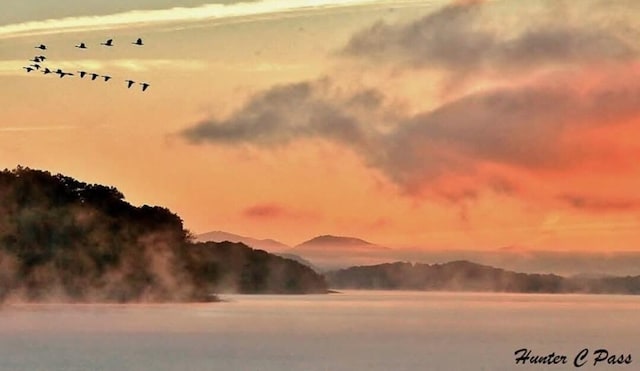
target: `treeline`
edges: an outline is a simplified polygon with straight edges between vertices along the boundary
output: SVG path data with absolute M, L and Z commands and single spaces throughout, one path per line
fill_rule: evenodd
M 419 264 L 400 262 L 368 266 L 352 267 L 326 273 L 326 277 L 330 287 L 340 289 L 402 290 L 459 291 L 534 293 L 586 293 L 609 294 L 640 294 L 640 276 L 630 277 L 565 277 L 553 274 L 533 274 L 519 273 L 465 261 L 456 261 L 443 264 Z
M 208 300 L 215 292 L 228 291 L 259 293 L 302 293 L 327 291 L 322 277 L 301 264 L 249 248 L 241 244 L 220 243 L 194 244 L 179 217 L 166 208 L 145 205 L 138 208 L 126 202 L 122 193 L 113 187 L 85 183 L 63 175 L 20 167 L 0 172 L 0 301 L 7 299 L 34 301 L 177 301 Z

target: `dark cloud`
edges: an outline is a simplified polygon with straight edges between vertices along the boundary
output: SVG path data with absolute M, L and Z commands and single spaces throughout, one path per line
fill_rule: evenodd
M 342 102 L 335 103 L 326 99 L 324 89 L 325 83 L 321 80 L 313 83 L 307 82 L 277 86 L 255 96 L 239 111 L 225 120 L 206 120 L 184 131 L 183 135 L 192 142 L 241 143 L 258 143 L 262 145 L 274 145 L 285 144 L 297 138 L 310 137 L 318 137 L 329 138 L 340 142 L 359 143 L 365 141 L 366 135 L 356 119 L 340 107 Z M 371 93 L 364 92 L 362 97 L 351 98 L 364 104 L 374 104 L 375 95 Z
M 384 99 L 384 97 L 382 93 L 374 89 L 367 89 L 354 93 L 347 101 L 347 105 L 353 107 L 358 107 L 366 109 L 376 109 L 381 106 Z
M 313 220 L 318 218 L 318 215 L 314 213 L 298 210 L 276 203 L 259 203 L 245 208 L 242 212 L 242 216 L 249 219 L 259 220 L 268 219 L 294 219 L 301 220 L 299 219 Z
M 289 214 L 288 210 L 281 206 L 276 204 L 257 204 L 259 205 L 254 205 L 243 210 L 242 214 L 247 217 L 252 218 L 276 218 L 288 215 Z
M 606 198 L 577 194 L 567 193 L 558 196 L 559 199 L 574 208 L 584 210 L 598 212 L 605 212 L 612 211 L 616 212 L 621 211 L 634 211 L 640 209 L 640 199 L 616 198 Z
M 435 178 L 448 173 L 473 173 L 475 165 L 480 162 L 496 163 L 530 170 L 541 169 L 560 169 L 568 167 L 580 160 L 580 151 L 561 142 L 568 130 L 581 131 L 595 126 L 612 124 L 629 119 L 640 112 L 636 102 L 640 101 L 640 88 L 608 86 L 588 93 L 577 92 L 568 81 L 564 83 L 527 86 L 491 90 L 465 96 L 429 112 L 424 112 L 407 119 L 398 125 L 396 130 L 380 138 L 382 151 L 373 153 L 370 157 L 374 166 L 379 167 L 399 183 L 409 184 Z
M 427 63 L 433 63 L 443 66 L 455 66 L 459 68 L 467 68 L 472 64 L 480 63 L 479 56 L 494 44 L 494 36 L 488 32 L 478 31 L 472 32 L 471 27 L 478 15 L 482 5 L 478 3 L 469 4 L 457 4 L 449 6 L 407 25 L 395 26 L 380 22 L 354 35 L 343 50 L 344 54 L 374 59 L 380 61 L 401 59 L 405 62 L 416 65 L 423 65 Z
M 418 170 L 419 175 L 431 177 L 455 170 L 464 170 L 470 165 L 468 160 L 486 160 L 540 168 L 554 162 L 558 156 L 554 144 L 565 124 L 567 111 L 576 108 L 576 103 L 567 91 L 552 91 L 540 88 L 498 90 L 470 95 L 440 107 L 434 111 L 421 113 L 398 125 L 398 129 L 385 137 L 386 153 L 380 164 L 401 181 Z
M 343 50 L 342 54 L 368 59 L 377 62 L 390 62 L 419 67 L 433 67 L 464 75 L 483 70 L 503 72 L 511 70 L 519 71 L 533 67 L 544 67 L 554 64 L 577 64 L 610 61 L 629 60 L 637 55 L 637 50 L 614 31 L 601 25 L 573 25 L 566 19 L 545 23 L 535 24 L 521 30 L 496 29 L 495 25 L 503 21 L 507 13 L 491 8 L 499 5 L 476 2 L 452 4 L 409 24 L 393 25 L 380 22 L 354 35 Z M 521 14 L 527 13 L 527 5 L 522 5 Z M 531 19 L 524 19 L 522 23 L 532 23 Z M 552 12 L 555 8 L 550 6 L 547 12 Z M 623 29 L 622 25 L 616 25 L 616 29 Z

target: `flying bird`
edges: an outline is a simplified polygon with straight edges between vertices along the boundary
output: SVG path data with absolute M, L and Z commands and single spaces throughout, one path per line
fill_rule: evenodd
M 48 74 L 52 73 L 51 69 L 50 71 L 49 68 L 45 68 L 42 72 L 44 74 Z
M 105 82 L 107 82 L 110 78 L 111 80 L 111 76 L 105 75 L 101 76 L 103 77 Z
M 41 66 L 40 65 L 36 63 L 37 64 L 33 64 L 29 66 L 33 67 L 37 70 L 39 70 Z
M 113 46 L 113 39 L 108 39 L 106 42 L 102 43 L 101 44 L 101 45 L 106 46 Z
M 41 55 L 36 57 L 36 58 L 40 59 L 41 63 L 42 62 L 47 59 L 46 58 L 46 57 Z
M 43 61 L 39 58 L 41 57 L 37 57 L 37 56 L 32 59 L 28 61 L 30 61 L 38 63 Z
M 34 69 L 35 68 L 29 67 L 21 67 L 27 71 L 27 73 L 32 72 Z
M 91 73 L 91 80 L 94 80 L 99 76 L 101 75 L 95 73 Z
M 127 81 L 127 88 L 131 88 L 132 85 L 135 84 L 135 81 L 131 80 L 125 80 L 126 83 Z
M 47 49 L 46 45 L 42 44 L 39 44 L 41 45 L 35 47 L 35 48 L 43 50 L 46 50 Z
M 150 85 L 151 84 L 145 83 L 140 83 L 141 86 L 142 84 L 142 91 L 145 91 Z
M 59 77 L 62 78 L 65 76 L 72 76 L 75 74 L 71 73 L 63 72 L 59 74 Z
M 139 38 L 134 42 L 132 42 L 132 44 L 140 46 L 144 45 L 141 38 Z
M 86 43 L 79 43 L 81 44 L 74 46 L 77 48 L 83 49 L 87 49 L 86 45 L 84 44 Z
M 62 74 L 64 72 L 62 70 L 58 68 L 58 69 L 54 72 L 58 74 Z
M 84 78 L 84 76 L 88 73 L 84 71 L 76 71 L 79 73 L 80 77 L 80 78 Z

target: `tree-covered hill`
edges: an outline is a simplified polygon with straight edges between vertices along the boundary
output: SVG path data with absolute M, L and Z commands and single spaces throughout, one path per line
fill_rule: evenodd
M 417 264 L 402 262 L 391 263 L 369 266 L 353 267 L 327 273 L 328 280 L 333 288 L 389 289 L 422 290 L 473 291 L 522 292 L 560 292 L 562 277 L 554 275 L 531 275 L 506 271 L 500 269 L 464 261 L 458 261 L 442 264 Z
M 506 292 L 531 293 L 587 293 L 610 294 L 640 294 L 640 276 L 630 277 L 565 277 L 553 274 L 540 274 L 520 273 L 465 261 L 454 261 L 442 264 L 425 264 L 398 262 L 367 266 L 358 266 L 329 272 L 325 275 L 331 288 L 341 289 L 390 290 L 461 291 Z
M 63 175 L 19 167 L 0 172 L 0 301 L 8 299 L 34 301 L 185 301 L 206 299 L 211 294 L 220 290 L 257 293 L 292 293 L 325 292 L 326 288 L 323 278 L 304 265 L 238 244 L 221 243 L 193 244 L 179 217 L 166 208 L 145 205 L 140 207 L 130 205 L 116 188 L 82 182 Z
M 187 249 L 189 256 L 185 261 L 189 263 L 185 268 L 192 276 L 197 285 L 197 292 L 279 293 L 277 294 L 314 292 L 325 293 L 327 289 L 324 279 L 309 267 L 296 261 L 268 253 L 262 250 L 254 250 L 241 243 L 223 242 L 207 242 L 192 245 Z

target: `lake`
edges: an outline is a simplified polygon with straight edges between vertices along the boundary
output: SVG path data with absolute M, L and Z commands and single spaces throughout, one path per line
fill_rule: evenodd
M 0 370 L 79 370 L 262 370 L 271 371 L 294 370 L 551 370 L 640 370 L 640 296 L 562 295 L 345 291 L 338 294 L 298 296 L 254 295 L 222 295 L 226 302 L 194 304 L 134 304 L 122 305 L 100 304 L 13 304 L 0 307 Z M 568 364 L 548 365 L 516 365 L 514 352 L 521 348 L 532 349 L 532 354 L 545 355 L 553 352 L 567 356 Z M 632 354 L 631 365 L 609 365 L 603 361 L 594 367 L 592 352 L 600 348 L 607 349 L 610 354 Z M 573 359 L 584 347 L 590 351 L 585 367 L 575 368 Z

